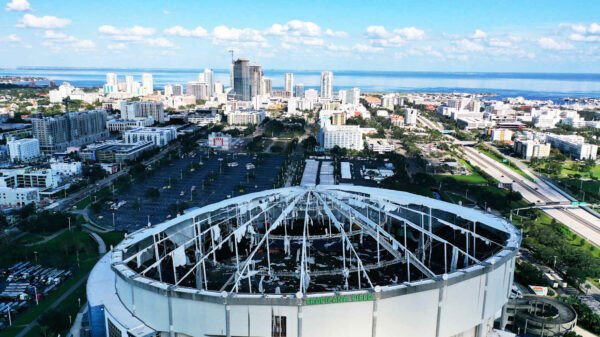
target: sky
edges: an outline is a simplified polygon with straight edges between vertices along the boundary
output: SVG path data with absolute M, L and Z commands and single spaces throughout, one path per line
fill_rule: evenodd
M 450 0 L 407 1 L 397 0 L 292 1 L 250 0 L 189 1 L 119 0 L 88 1 L 74 0 L 0 0 L 0 67 L 39 66 L 67 67 L 166 68 L 204 68 L 227 69 L 231 58 L 228 50 L 233 50 L 235 57 L 245 58 L 268 69 L 321 70 L 442 71 L 455 72 L 531 72 L 600 73 L 600 0 L 514 0 L 496 1 Z

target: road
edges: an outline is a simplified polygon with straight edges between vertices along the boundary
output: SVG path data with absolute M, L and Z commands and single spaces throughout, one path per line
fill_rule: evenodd
M 478 167 L 497 180 L 503 183 L 512 183 L 513 190 L 520 192 L 524 199 L 533 203 L 559 202 L 564 203 L 569 203 L 568 199 L 551 187 L 541 179 L 529 180 L 520 175 L 513 170 L 473 148 L 466 145 L 450 135 L 445 135 L 446 138 L 453 143 L 461 145 L 461 149 L 470 164 Z M 543 209 L 549 216 L 564 224 L 584 238 L 600 248 L 600 219 L 581 208 L 572 208 L 566 209 L 556 208 L 554 209 Z M 422 116 L 418 116 L 418 121 L 426 127 L 432 128 L 438 130 L 442 128 Z M 525 171 L 533 177 L 537 177 L 525 167 Z M 518 168 L 525 164 L 519 163 Z

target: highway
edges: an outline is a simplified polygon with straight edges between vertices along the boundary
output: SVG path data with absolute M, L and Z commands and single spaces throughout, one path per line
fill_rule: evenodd
M 542 180 L 538 179 L 534 182 L 527 179 L 505 165 L 493 159 L 473 148 L 468 146 L 461 146 L 461 150 L 465 158 L 470 164 L 478 167 L 491 176 L 502 183 L 512 183 L 513 190 L 521 193 L 524 199 L 532 203 L 538 203 L 557 202 L 566 204 L 571 202 L 557 191 Z M 558 206 L 553 209 L 541 209 L 546 213 L 553 218 L 567 226 L 585 239 L 597 246 L 600 247 L 600 219 L 581 208 L 571 208 Z M 422 116 L 418 118 L 425 127 L 438 129 L 433 123 Z M 451 141 L 458 143 L 456 139 L 449 135 L 444 135 Z

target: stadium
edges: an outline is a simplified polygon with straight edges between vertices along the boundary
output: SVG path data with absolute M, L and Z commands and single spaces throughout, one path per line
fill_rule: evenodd
M 511 290 L 515 260 L 521 237 L 520 232 L 504 219 L 488 213 L 404 192 L 347 185 L 319 185 L 315 187 L 294 187 L 263 191 L 225 200 L 208 206 L 188 210 L 182 215 L 162 223 L 151 225 L 130 234 L 95 266 L 88 280 L 87 294 L 90 325 L 93 337 L 201 336 L 328 337 L 463 336 L 491 336 L 495 324 L 501 329 L 507 322 L 506 306 Z

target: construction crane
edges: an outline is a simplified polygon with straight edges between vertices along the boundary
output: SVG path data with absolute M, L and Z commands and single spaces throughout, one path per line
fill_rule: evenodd
M 234 51 L 235 50 L 231 49 L 227 51 L 231 54 L 231 62 L 234 63 Z

